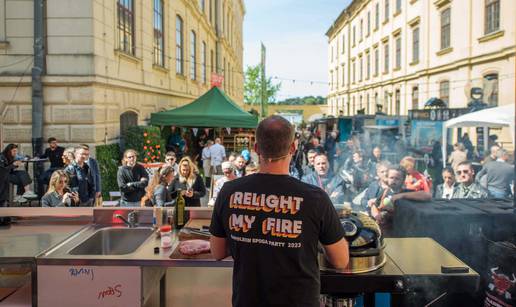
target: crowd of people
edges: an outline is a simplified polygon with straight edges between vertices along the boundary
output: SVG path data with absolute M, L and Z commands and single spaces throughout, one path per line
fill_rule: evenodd
M 514 166 L 509 163 L 510 157 L 508 151 L 496 144 L 492 145 L 479 172 L 475 175 L 475 167 L 468 158 L 469 149 L 462 143 L 456 143 L 448 159 L 449 166 L 442 169 L 441 177 L 431 178 L 427 172 L 416 170 L 416 158 L 407 154 L 396 163 L 384 159 L 381 146 L 375 146 L 367 152 L 362 149 L 356 135 L 345 143 L 338 143 L 338 131 L 329 132 L 323 142 L 318 134 L 305 130 L 296 132 L 297 147 L 290 164 L 290 175 L 324 190 L 335 205 L 349 203 L 353 209 L 369 213 L 379 221 L 384 221 L 393 208 L 392 203 L 398 199 L 427 200 L 434 198 L 506 198 L 513 194 Z M 219 137 L 212 140 L 204 139 L 194 158 L 182 153 L 178 163 L 178 149 L 166 152 L 164 165 L 151 175 L 138 160 L 137 151 L 128 148 L 123 154 L 122 163 L 117 172 L 117 181 L 121 196 L 120 205 L 125 207 L 146 206 L 173 206 L 179 192 L 184 197 L 187 206 L 201 206 L 201 200 L 213 183 L 211 196 L 208 200 L 208 205 L 213 205 L 222 186 L 233 179 L 256 173 L 259 168 L 257 155 L 253 148 L 228 154 Z M 90 154 L 88 145 L 83 144 L 67 148 L 59 146 L 56 138 L 48 138 L 48 147 L 40 158 L 49 159 L 50 165 L 38 179 L 38 184 L 48 188 L 41 198 L 41 206 L 93 206 L 101 196 L 101 177 L 98 163 Z M 20 169 L 24 156 L 19 157 L 17 144 L 8 144 L 0 156 L 0 203 L 5 204 L 8 199 L 7 181 L 17 186 L 15 201 L 20 202 L 37 196 L 30 188 L 32 180 L 26 170 Z

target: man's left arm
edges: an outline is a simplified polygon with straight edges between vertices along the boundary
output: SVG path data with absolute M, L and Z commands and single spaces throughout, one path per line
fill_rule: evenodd
M 214 207 L 211 221 L 209 230 L 211 235 L 210 240 L 210 247 L 212 256 L 217 260 L 221 260 L 229 255 L 228 247 L 227 234 L 225 228 L 223 224 L 224 222 L 222 217 L 223 199 L 226 200 L 227 199 L 224 187 L 224 185 L 220 192 L 220 197 L 217 197 Z
M 391 200 L 394 201 L 401 199 L 413 200 L 416 201 L 426 201 L 431 200 L 432 196 L 430 192 L 420 191 L 416 191 L 418 192 L 404 192 L 393 195 Z

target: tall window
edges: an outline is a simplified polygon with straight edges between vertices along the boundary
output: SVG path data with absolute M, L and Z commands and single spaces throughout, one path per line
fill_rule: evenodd
M 341 53 L 344 54 L 345 52 L 345 35 L 342 36 L 342 40 Z
M 381 4 L 377 3 L 376 2 L 375 9 L 375 28 L 373 29 L 377 30 L 379 28 L 380 18 L 380 9 L 379 5 Z
M 196 34 L 192 29 L 190 37 L 190 72 L 191 80 L 196 80 L 196 67 L 197 69 L 196 62 Z
M 330 71 L 330 90 L 334 90 L 333 89 L 334 84 L 333 71 Z
M 389 93 L 390 92 L 386 91 L 384 93 L 384 100 L 382 106 L 382 110 L 385 114 L 389 114 Z
M 363 104 L 362 101 L 363 103 L 363 98 L 361 94 L 359 97 L 359 105 L 357 109 L 357 111 L 362 109 Z
M 207 51 L 206 42 L 203 41 L 202 44 L 201 49 L 202 47 L 201 54 L 202 59 L 201 57 L 202 64 L 201 62 L 202 68 L 202 82 L 205 83 L 207 82 L 206 64 L 207 58 Z
M 346 73 L 345 68 L 345 64 L 342 64 L 342 70 L 341 68 L 342 74 L 342 86 L 345 86 L 346 78 L 345 80 Z
M 377 92 L 376 92 L 374 97 L 375 109 L 374 107 L 375 111 L 376 112 L 380 112 L 381 104 L 379 102 L 379 97 Z
M 210 73 L 211 75 L 214 71 L 214 67 L 215 63 L 214 58 L 214 51 L 212 50 L 210 50 Z
M 402 0 L 396 0 L 396 13 L 399 13 L 401 11 L 402 5 Z
M 395 115 L 400 115 L 401 105 L 401 98 L 400 89 L 396 89 L 395 94 L 395 104 L 394 109 Z
M 356 69 L 356 63 L 354 59 L 352 62 L 352 83 L 355 83 Z
M 367 36 L 369 36 L 371 31 L 371 13 L 372 12 L 368 11 L 367 16 Z
M 360 61 L 359 64 L 359 81 L 360 83 L 363 79 L 363 58 L 364 57 L 360 56 L 359 61 Z
M 413 29 L 412 34 L 412 62 L 415 63 L 419 61 L 419 27 L 417 27 Z
M 371 61 L 370 62 L 371 57 L 370 53 L 367 53 L 366 64 L 366 79 L 369 79 L 370 77 Z
M 204 14 L 205 10 L 205 0 L 199 0 L 199 7 L 200 9 Z
M 383 0 L 385 1 L 384 6 L 384 11 L 385 9 L 384 16 L 384 22 L 387 22 L 389 20 L 390 8 L 390 0 Z
M 214 25 L 213 24 L 214 7 L 213 2 L 215 0 L 209 0 L 209 18 L 210 24 Z
M 419 91 L 418 86 L 416 86 L 412 88 L 411 106 L 413 110 L 417 110 L 418 109 L 419 101 Z
M 379 49 L 377 48 L 375 48 L 374 53 L 374 76 L 377 76 L 379 73 L 379 57 L 380 57 L 379 53 Z
M 500 26 L 500 0 L 485 0 L 485 34 L 491 33 L 499 30 Z
M 356 26 L 353 26 L 352 30 L 353 40 L 353 46 L 357 45 L 356 44 Z
M 164 66 L 164 39 L 163 28 L 164 30 L 163 21 L 163 0 L 154 0 L 154 25 L 153 23 L 154 31 L 154 65 Z
M 395 55 L 395 63 L 396 69 L 400 69 L 401 67 L 401 35 L 397 37 L 395 43 L 396 48 Z
M 484 93 L 488 88 L 492 91 L 490 95 L 487 97 L 485 97 L 486 101 L 489 105 L 490 106 L 498 106 L 498 95 L 499 97 L 498 90 L 499 85 L 498 82 L 498 74 L 494 73 L 495 74 L 489 74 L 484 76 L 484 84 L 483 89 L 484 87 Z
M 360 41 L 364 40 L 363 39 L 363 19 L 360 19 Z
M 387 42 L 384 46 L 384 73 L 387 73 L 389 70 L 389 45 Z
M 184 54 L 183 33 L 183 21 L 181 17 L 177 15 L 176 18 L 176 73 L 179 74 L 183 75 L 184 73 Z
M 135 51 L 134 40 L 134 8 L 132 0 L 118 0 L 117 3 L 118 33 L 119 38 L 118 49 L 123 52 L 134 56 Z
M 340 78 L 339 69 L 337 66 L 335 69 L 335 83 L 336 85 L 335 86 L 337 90 L 339 87 L 339 76 Z
M 370 97 L 368 92 L 366 95 L 366 107 L 365 105 L 366 110 L 365 114 L 369 114 L 370 108 Z
M 449 94 L 450 96 L 449 89 L 449 81 L 445 80 L 446 81 L 442 81 L 439 83 L 439 87 L 440 99 L 444 101 L 448 106 L 449 102 Z
M 452 9 L 448 8 L 444 10 L 443 10 L 441 14 L 441 50 L 450 47 L 451 24 L 451 10 Z

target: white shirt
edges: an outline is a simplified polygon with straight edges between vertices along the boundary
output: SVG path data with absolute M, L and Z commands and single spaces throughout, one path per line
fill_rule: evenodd
M 213 166 L 217 166 L 221 165 L 225 158 L 226 157 L 225 150 L 224 146 L 221 145 L 217 143 L 214 143 L 209 149 L 209 154 L 211 158 L 211 165 Z
M 211 145 L 210 147 L 204 147 L 202 151 L 202 160 L 209 160 L 211 158 L 210 153 L 210 149 Z
M 453 194 L 453 186 L 451 187 L 449 187 L 445 184 L 443 184 L 443 193 L 442 198 L 447 199 L 451 199 Z

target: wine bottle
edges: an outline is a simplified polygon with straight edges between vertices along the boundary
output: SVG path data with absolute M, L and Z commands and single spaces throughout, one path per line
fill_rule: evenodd
M 181 192 L 183 191 L 179 190 L 178 195 L 176 201 L 176 208 L 174 218 L 175 225 L 176 229 L 179 229 L 183 227 L 185 223 L 186 219 L 185 218 L 185 200 Z

